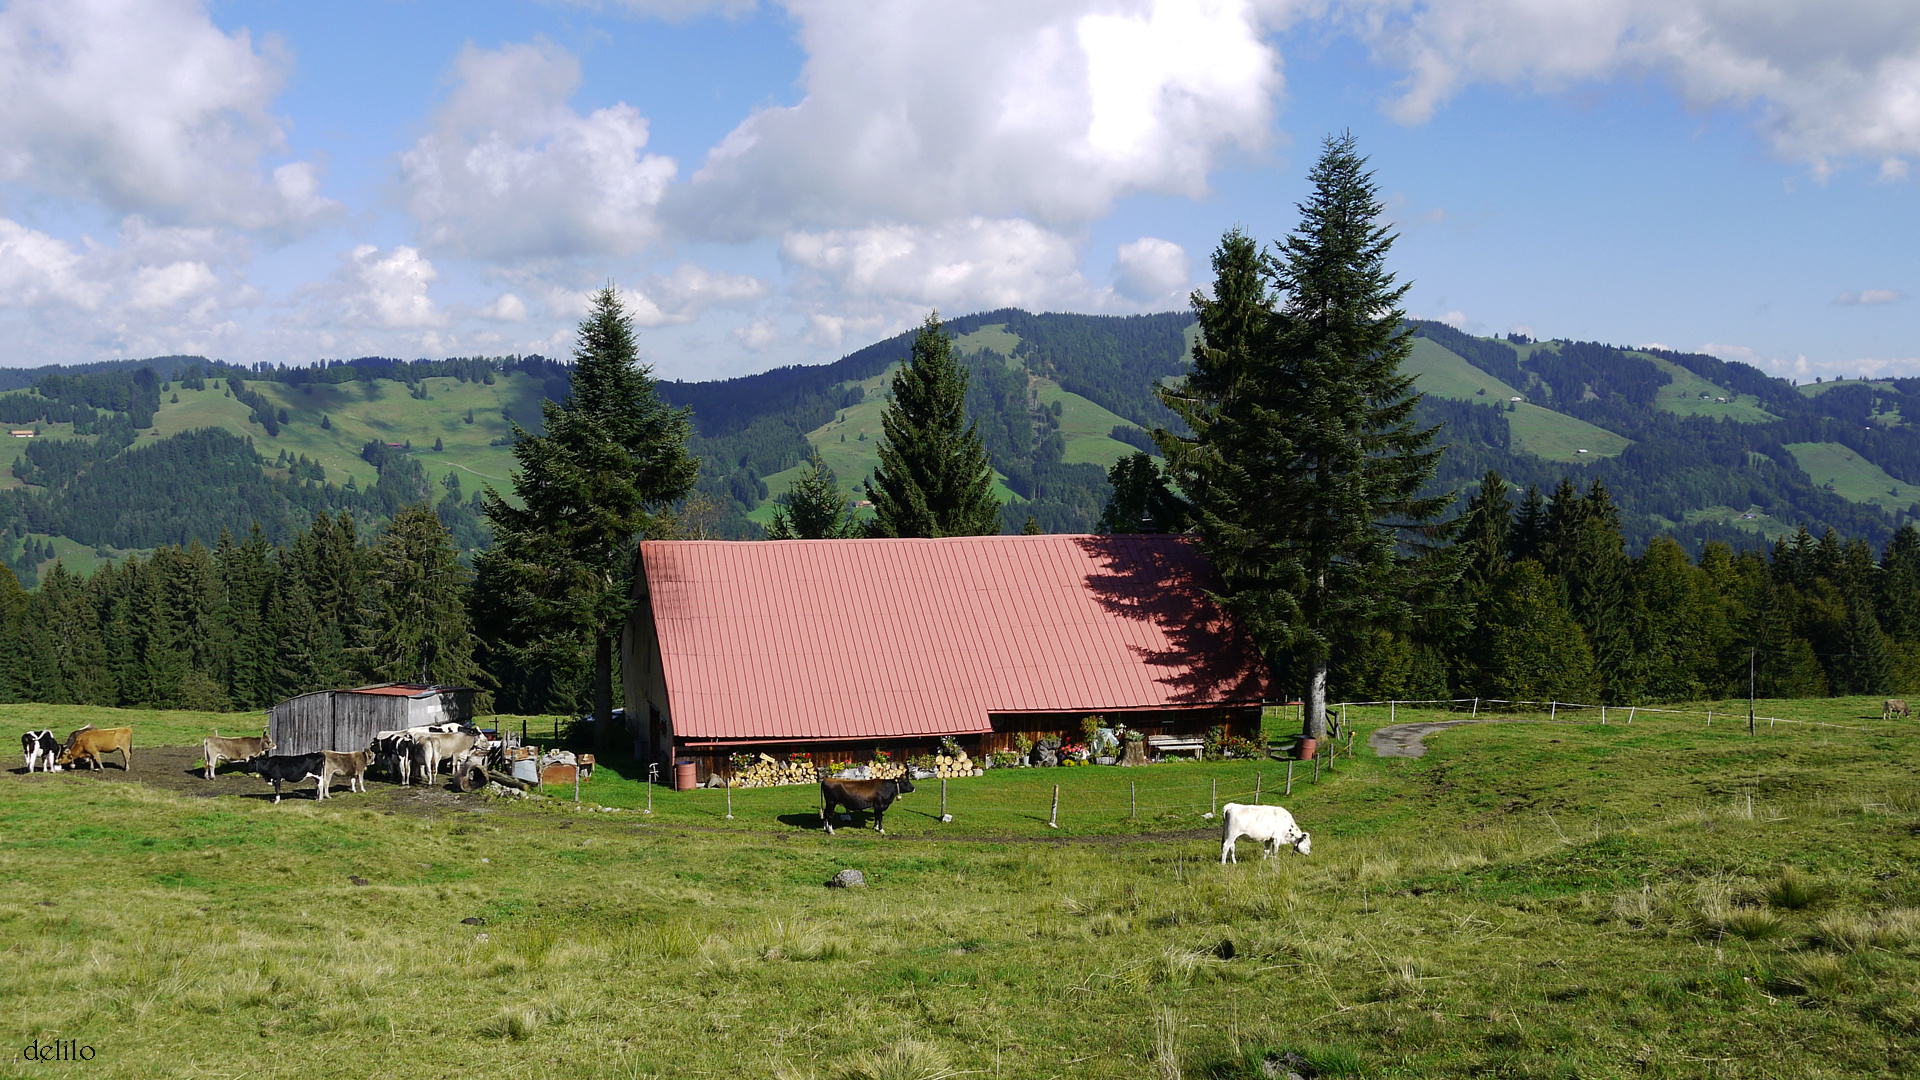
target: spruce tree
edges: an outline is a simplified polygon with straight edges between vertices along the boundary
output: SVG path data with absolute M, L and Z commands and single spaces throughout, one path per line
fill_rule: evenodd
M 1111 493 L 1096 530 L 1104 534 L 1147 533 L 1169 533 L 1183 531 L 1191 510 L 1168 486 L 1165 475 L 1153 457 L 1144 452 L 1137 452 L 1115 463 L 1107 472 Z
M 835 475 L 817 452 L 810 458 L 808 471 L 793 481 L 784 497 L 784 505 L 776 505 L 768 535 L 769 539 L 834 539 L 856 535 L 857 525 L 851 505 L 842 493 Z
M 363 672 L 372 678 L 428 684 L 473 684 L 481 675 L 473 660 L 473 641 L 466 604 L 466 589 L 470 574 L 458 561 L 450 536 L 434 511 L 422 503 L 402 510 L 372 546 L 365 625 L 357 652 Z
M 1310 175 L 1313 186 L 1295 231 L 1262 260 L 1242 232 L 1229 232 L 1216 253 L 1213 297 L 1193 297 L 1202 332 L 1186 383 L 1162 392 L 1162 399 L 1193 431 L 1191 438 L 1155 431 L 1175 482 L 1199 509 L 1198 532 L 1225 585 L 1224 602 L 1272 658 L 1289 653 L 1300 659 L 1307 684 L 1306 736 L 1325 738 L 1328 660 L 1345 637 L 1407 622 L 1412 608 L 1405 597 L 1419 561 L 1402 546 L 1439 514 L 1451 497 L 1418 495 L 1437 467 L 1436 428 L 1419 428 L 1412 415 L 1419 396 L 1399 366 L 1413 346 L 1400 305 L 1406 291 L 1385 265 L 1394 236 L 1378 222 L 1384 208 L 1350 134 L 1328 139 Z
M 597 749 L 608 755 L 620 744 L 611 717 L 613 647 L 631 610 L 633 561 L 638 541 L 658 526 L 657 518 L 693 487 L 698 463 L 686 450 L 691 431 L 688 410 L 669 408 L 659 397 L 649 367 L 640 363 L 632 322 L 611 284 L 594 295 L 589 313 L 578 327 L 570 390 L 564 402 L 542 402 L 544 430 L 538 437 L 513 424 L 516 507 L 489 486 L 484 497 L 485 512 L 494 529 L 495 547 L 480 556 L 489 596 L 483 602 L 501 606 L 509 640 L 500 643 L 526 664 L 546 665 L 584 639 L 592 642 L 592 685 Z
M 1000 508 L 992 493 L 993 475 L 977 424 L 967 422 L 964 407 L 969 375 L 953 356 L 951 340 L 936 312 L 929 315 L 916 335 L 909 358 L 892 380 L 892 400 L 883 414 L 879 464 L 865 488 L 876 512 L 871 531 L 882 537 L 924 537 L 998 534 Z

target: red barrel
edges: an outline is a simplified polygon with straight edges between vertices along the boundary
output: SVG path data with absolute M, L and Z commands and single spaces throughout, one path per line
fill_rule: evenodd
M 692 790 L 697 787 L 696 772 L 696 764 L 691 760 L 684 760 L 675 762 L 673 788 L 678 791 Z

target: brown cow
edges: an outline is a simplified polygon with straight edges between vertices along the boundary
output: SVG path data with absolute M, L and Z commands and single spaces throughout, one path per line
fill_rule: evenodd
M 1890 719 L 1896 715 L 1905 718 L 1910 717 L 1910 710 L 1907 702 L 1900 699 L 1886 699 L 1883 705 L 1883 720 Z
M 364 779 L 375 754 L 370 747 L 360 751 L 349 753 L 330 751 L 321 751 L 324 763 L 318 777 L 317 799 L 328 799 L 330 784 L 334 779 L 344 777 L 349 781 L 349 791 L 364 791 Z
M 827 833 L 834 833 L 830 817 L 836 806 L 844 807 L 849 811 L 870 810 L 873 814 L 875 828 L 884 836 L 883 815 L 899 796 L 915 790 L 910 778 L 904 776 L 896 780 L 852 780 L 826 779 L 821 782 L 823 827 Z
M 69 767 L 82 760 L 88 761 L 96 771 L 104 769 L 99 756 L 103 753 L 117 751 L 123 754 L 123 770 L 131 771 L 131 727 L 100 729 L 89 726 L 71 733 L 56 764 Z

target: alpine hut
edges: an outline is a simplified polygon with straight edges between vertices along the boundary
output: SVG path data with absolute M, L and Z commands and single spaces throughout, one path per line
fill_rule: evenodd
M 1162 535 L 1022 535 L 942 538 L 769 541 L 656 541 L 640 544 L 634 584 L 636 604 L 622 638 L 625 704 L 637 759 L 664 763 L 692 759 L 703 779 L 741 750 L 863 761 L 882 748 L 897 757 L 930 751 L 943 736 L 978 756 L 1013 747 L 1019 735 L 1079 740 L 1083 719 L 1092 713 L 1153 735 L 1195 736 L 1218 724 L 1239 737 L 1258 737 L 1269 672 L 1253 641 L 1207 595 L 1220 587 L 1216 573 L 1191 539 Z
M 290 755 L 327 750 L 349 752 L 365 749 L 379 730 L 395 730 L 447 721 L 469 722 L 474 714 L 475 689 L 468 687 L 388 683 L 341 690 L 323 690 L 295 696 L 270 708 L 268 732 L 275 745 L 275 754 Z

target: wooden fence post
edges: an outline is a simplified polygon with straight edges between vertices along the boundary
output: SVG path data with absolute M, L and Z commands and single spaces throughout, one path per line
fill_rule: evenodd
M 1286 786 L 1285 793 L 1289 797 L 1291 793 L 1294 761 L 1290 760 L 1288 762 Z
M 944 776 L 941 780 L 941 816 L 940 820 L 943 822 L 951 822 L 951 816 L 948 811 L 947 794 L 947 788 L 948 780 Z
M 732 786 L 731 777 L 724 778 L 726 785 L 726 820 L 733 820 L 734 816 L 732 812 L 731 797 Z
M 1256 771 L 1256 786 L 1253 800 L 1255 805 L 1259 804 L 1260 800 L 1262 781 L 1262 774 Z
M 1397 717 L 1397 701 L 1390 699 L 1390 723 L 1395 722 Z
M 1317 784 L 1319 778 L 1320 758 L 1317 754 L 1313 759 L 1314 765 L 1314 773 L 1313 778 L 1315 783 Z
M 1630 708 L 1628 724 L 1631 725 L 1636 711 L 1637 711 L 1637 706 L 1630 706 Z
M 1480 702 L 1479 696 L 1473 699 L 1472 718 L 1477 718 L 1478 707 Z
M 1606 711 L 1607 707 L 1603 704 L 1601 707 L 1601 721 L 1603 725 L 1607 725 L 1607 716 Z
M 1057 829 L 1057 817 L 1059 802 L 1059 784 L 1053 785 L 1052 808 L 1048 827 Z
M 1557 717 L 1557 701 L 1550 701 L 1550 722 Z
M 1137 819 L 1137 783 L 1130 780 L 1130 819 Z
M 1209 818 L 1218 813 L 1217 794 L 1217 777 L 1212 782 L 1212 787 L 1210 799 L 1210 809 Z

